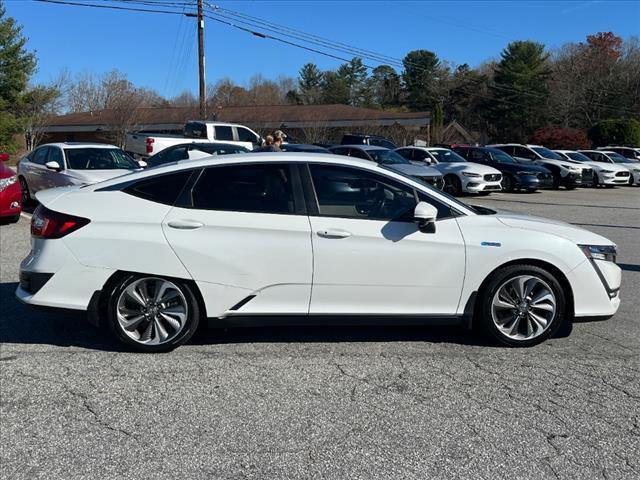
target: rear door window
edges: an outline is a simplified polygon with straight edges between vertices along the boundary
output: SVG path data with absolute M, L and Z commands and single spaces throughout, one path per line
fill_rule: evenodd
M 238 165 L 206 168 L 192 191 L 193 208 L 205 210 L 231 211 L 279 214 L 294 214 L 293 192 L 289 165 L 283 164 L 269 164 L 259 165 Z
M 215 140 L 234 141 L 233 134 L 233 130 L 231 126 L 215 126 Z
M 194 138 L 207 138 L 207 131 L 206 124 L 199 122 L 188 122 L 185 126 L 184 133 L 185 137 Z

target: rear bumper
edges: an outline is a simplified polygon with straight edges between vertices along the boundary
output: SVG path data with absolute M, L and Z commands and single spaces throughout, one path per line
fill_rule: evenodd
M 21 201 L 21 192 L 19 183 L 14 183 L 4 190 L 0 192 L 0 217 L 12 217 L 20 214 L 22 210 Z

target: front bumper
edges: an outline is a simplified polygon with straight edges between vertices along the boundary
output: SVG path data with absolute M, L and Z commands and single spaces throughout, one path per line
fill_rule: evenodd
M 585 317 L 609 317 L 616 313 L 620 305 L 621 269 L 615 263 L 606 261 L 585 259 L 580 265 L 568 273 L 567 277 L 572 287 L 574 302 L 574 312 L 576 318 Z
M 630 175 L 619 175 L 619 172 L 615 172 L 613 173 L 599 174 L 598 178 L 601 184 L 608 185 L 624 185 L 629 183 Z
M 583 185 L 582 173 L 570 172 L 565 176 L 561 178 L 560 183 L 563 186 L 568 186 L 573 187 Z
M 553 177 L 549 174 L 541 174 L 537 175 L 515 175 L 514 178 L 515 184 L 513 185 L 517 188 L 529 190 L 540 189 L 549 189 L 553 187 Z
M 472 177 L 463 177 L 462 182 L 462 187 L 463 191 L 470 193 L 476 193 L 498 191 L 502 191 L 501 179 L 496 181 L 485 181 L 482 177 L 478 178 Z

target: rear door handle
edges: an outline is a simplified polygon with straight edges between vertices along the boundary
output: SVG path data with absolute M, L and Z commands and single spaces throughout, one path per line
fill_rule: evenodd
M 172 220 L 167 223 L 169 227 L 177 229 L 188 230 L 197 229 L 205 225 L 201 222 L 190 220 Z
M 339 229 L 329 229 L 325 230 L 321 230 L 317 231 L 317 235 L 324 238 L 337 239 L 351 237 L 352 233 L 345 230 Z

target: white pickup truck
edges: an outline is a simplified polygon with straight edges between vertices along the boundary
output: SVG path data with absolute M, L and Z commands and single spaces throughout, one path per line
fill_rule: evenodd
M 137 158 L 147 158 L 173 145 L 189 142 L 200 142 L 233 144 L 242 146 L 251 150 L 261 144 L 262 138 L 256 133 L 247 127 L 241 125 L 209 121 L 189 121 L 185 124 L 183 136 L 179 136 L 151 133 L 132 133 L 126 135 L 124 150 L 131 155 Z

